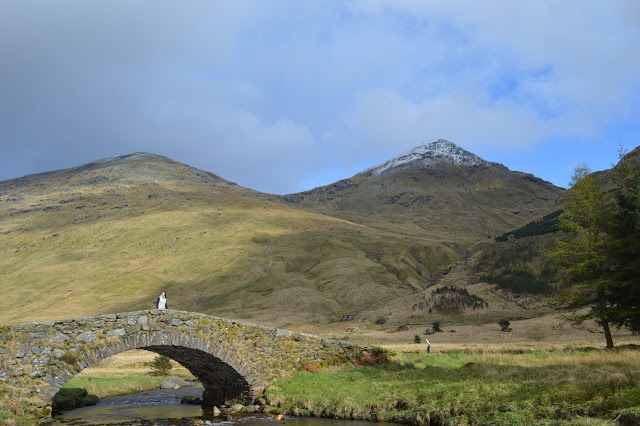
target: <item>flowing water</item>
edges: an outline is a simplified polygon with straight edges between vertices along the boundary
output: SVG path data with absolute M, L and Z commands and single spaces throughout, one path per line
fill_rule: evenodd
M 174 425 L 178 426 L 192 425 L 199 420 L 206 424 L 223 425 L 271 423 L 275 424 L 287 424 L 287 426 L 374 426 L 372 422 L 309 418 L 299 418 L 286 416 L 281 420 L 275 420 L 274 416 L 262 414 L 231 414 L 214 417 L 212 411 L 205 411 L 201 406 L 180 404 L 181 398 L 185 396 L 202 396 L 203 388 L 184 388 L 177 390 L 158 390 L 141 393 L 108 398 L 99 401 L 97 405 L 64 412 L 54 417 L 54 425 L 133 425 L 149 426 L 153 425 L 164 426 Z M 384 423 L 375 423 L 375 426 L 384 426 Z

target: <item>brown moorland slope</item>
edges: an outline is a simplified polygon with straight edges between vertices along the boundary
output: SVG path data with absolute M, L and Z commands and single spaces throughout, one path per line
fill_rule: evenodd
M 2 293 L 0 321 L 5 324 L 151 308 L 160 290 L 168 291 L 170 307 L 281 326 L 323 324 L 342 317 L 381 308 L 392 301 L 421 293 L 448 267 L 487 242 L 487 237 L 504 231 L 549 208 L 562 190 L 528 175 L 511 172 L 498 165 L 469 168 L 456 164 L 430 165 L 411 162 L 376 175 L 370 170 L 357 176 L 363 181 L 339 202 L 325 198 L 327 187 L 314 190 L 301 202 L 244 188 L 211 174 L 154 154 L 139 153 L 103 160 L 78 167 L 0 182 L 0 289 Z
M 412 224 L 440 235 L 464 235 L 478 239 L 494 236 L 546 213 L 557 204 L 564 190 L 529 174 L 512 171 L 500 164 L 484 160 L 446 140 L 436 140 L 417 147 L 407 153 L 337 183 L 296 194 L 289 194 L 283 198 L 291 204 L 333 216 L 365 221 L 372 220 L 400 221 Z

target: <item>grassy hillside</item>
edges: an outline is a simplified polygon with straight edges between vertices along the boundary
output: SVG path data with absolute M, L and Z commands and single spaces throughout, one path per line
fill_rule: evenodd
M 277 325 L 325 322 L 417 292 L 429 286 L 429 279 L 459 258 L 472 242 L 467 237 L 435 236 L 412 224 L 394 223 L 383 228 L 287 207 L 271 196 L 243 188 L 212 175 L 158 156 L 141 155 L 0 183 L 0 262 L 2 298 L 0 320 L 4 324 L 152 308 L 161 289 L 168 292 L 170 307 Z

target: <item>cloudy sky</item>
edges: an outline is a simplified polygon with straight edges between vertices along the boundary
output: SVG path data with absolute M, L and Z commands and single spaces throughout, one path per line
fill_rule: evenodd
M 640 144 L 640 1 L 634 0 L 466 0 L 303 0 L 184 1 L 144 0 L 72 1 L 1 0 L 0 5 L 0 180 L 82 164 L 96 159 L 142 151 L 164 155 L 258 190 L 282 194 L 300 191 L 348 177 L 432 139 L 445 138 L 485 158 L 566 187 L 573 167 L 582 161 L 595 170 L 611 167 L 620 145 L 632 149 Z

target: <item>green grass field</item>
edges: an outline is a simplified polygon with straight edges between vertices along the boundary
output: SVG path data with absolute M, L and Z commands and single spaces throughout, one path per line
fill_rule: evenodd
M 291 413 L 338 418 L 397 422 L 412 424 L 427 424 L 431 421 L 456 424 L 610 424 L 616 419 L 627 424 L 637 424 L 640 418 L 640 350 L 625 349 L 614 352 L 597 350 L 547 352 L 543 351 L 521 354 L 496 353 L 486 354 L 467 354 L 459 352 L 429 354 L 423 353 L 405 353 L 394 356 L 392 363 L 382 366 L 329 369 L 316 373 L 300 372 L 270 388 L 267 393 L 269 403 Z

